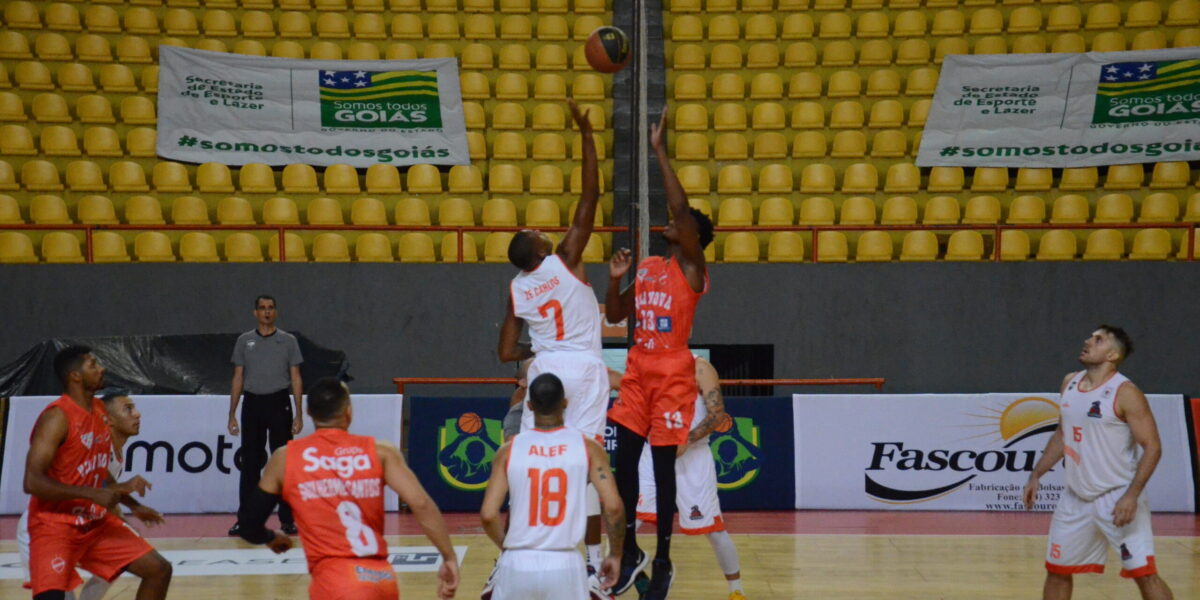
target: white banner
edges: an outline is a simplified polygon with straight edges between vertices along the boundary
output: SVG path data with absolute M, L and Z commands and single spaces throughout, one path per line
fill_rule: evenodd
M 917 166 L 1073 167 L 1200 159 L 1200 47 L 1180 49 L 1068 54 L 950 55 L 945 59 L 922 138 Z
M 360 61 L 307 60 L 252 56 L 163 46 L 160 50 L 157 152 L 163 157 L 188 162 L 215 162 L 238 165 L 254 162 L 278 165 L 298 163 L 316 165 L 349 164 L 359 168 L 379 164 L 470 164 L 457 63 L 454 58 L 440 59 Z
M 134 401 L 141 414 L 140 435 L 130 439 L 125 445 L 126 472 L 122 480 L 140 474 L 154 486 L 140 501 L 164 513 L 235 513 L 238 506 L 239 471 L 234 462 L 240 451 L 240 439 L 229 436 L 227 429 L 229 396 L 186 395 L 182 396 L 135 396 Z M 10 400 L 0 490 L 0 514 L 19 514 L 27 507 L 28 497 L 23 490 L 23 479 L 30 435 L 38 415 L 55 397 L 15 397 Z M 352 433 L 388 440 L 400 448 L 402 395 L 358 395 L 353 397 Z M 385 495 L 385 509 L 398 509 L 398 497 L 389 489 Z M 311 419 L 306 416 L 302 436 L 313 432 Z
M 1024 510 L 1021 497 L 1025 482 L 1058 423 L 1058 394 L 943 394 L 935 395 L 794 395 L 796 487 L 797 509 L 948 510 L 997 511 Z M 1195 511 L 1184 398 L 1178 395 L 1148 395 L 1163 445 L 1163 456 L 1144 492 L 1153 511 Z M 1064 489 L 1061 463 L 1042 478 L 1035 510 L 1053 510 Z

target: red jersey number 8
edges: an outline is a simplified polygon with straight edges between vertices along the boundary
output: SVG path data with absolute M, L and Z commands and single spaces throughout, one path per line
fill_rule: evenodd
M 538 469 L 530 468 L 528 472 L 530 484 L 529 526 L 535 527 L 539 524 L 552 527 L 561 524 L 566 517 L 567 479 L 567 473 L 561 468 L 548 469 L 543 473 Z M 557 481 L 557 485 L 552 486 L 551 481 Z

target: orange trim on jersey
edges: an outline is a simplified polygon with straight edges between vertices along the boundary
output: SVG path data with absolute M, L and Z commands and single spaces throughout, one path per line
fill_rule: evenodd
M 1103 573 L 1105 569 L 1104 564 L 1088 564 L 1068 566 L 1053 564 L 1047 561 L 1044 566 L 1048 572 L 1061 575 L 1068 575 L 1084 573 Z
M 722 531 L 726 529 L 725 525 L 721 516 L 717 515 L 711 525 L 706 527 L 691 529 L 684 527 L 680 521 L 680 531 L 686 535 L 702 535 L 715 532 Z
M 1064 444 L 1063 448 L 1064 454 L 1073 460 L 1077 464 L 1081 464 L 1081 458 L 1079 454 L 1072 448 Z
M 583 439 L 583 443 L 588 465 L 587 470 L 588 475 L 589 479 L 592 465 L 592 462 L 589 450 L 586 443 L 587 442 L 587 438 L 586 434 L 581 434 L 581 438 Z
M 1121 576 L 1127 578 L 1138 578 L 1156 574 L 1157 572 L 1154 555 L 1147 556 L 1147 563 L 1145 566 L 1131 570 L 1122 569 L 1120 573 Z
M 1086 370 L 1085 370 L 1076 385 L 1075 391 L 1076 391 L 1082 394 L 1088 394 L 1102 388 L 1114 377 L 1119 373 L 1119 371 L 1115 371 L 1111 374 L 1102 382 L 1098 384 L 1093 388 L 1087 391 L 1083 391 L 1081 388 L 1082 383 L 1086 377 Z
M 558 431 L 565 429 L 565 426 L 559 426 L 552 429 L 544 429 L 532 428 L 525 431 L 528 431 L 543 433 L 550 433 Z
M 582 284 L 590 288 L 593 286 L 590 283 L 581 278 L 566 264 L 564 259 L 559 255 L 555 251 L 554 255 L 558 257 L 564 269 L 570 274 L 578 281 Z M 580 257 L 581 265 L 582 263 L 582 253 Z M 565 233 L 564 236 L 565 239 Z

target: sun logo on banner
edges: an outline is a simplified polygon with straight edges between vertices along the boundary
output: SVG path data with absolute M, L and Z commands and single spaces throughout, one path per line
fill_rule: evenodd
M 1038 450 L 1015 450 L 1013 446 L 1033 436 L 1053 433 L 1059 423 L 1059 405 L 1043 397 L 1024 397 L 1011 402 L 1002 408 L 987 408 L 988 414 L 966 414 L 984 422 L 963 427 L 987 429 L 982 433 L 957 440 L 984 440 L 985 448 L 934 449 L 913 447 L 901 442 L 875 442 L 871 463 L 865 474 L 865 493 L 877 501 L 892 504 L 905 504 L 929 501 L 956 491 L 980 474 L 1000 471 L 1027 472 L 1032 469 L 1038 455 Z M 922 489 L 904 489 L 883 484 L 871 476 L 871 471 L 902 473 L 913 471 L 944 471 L 956 479 L 943 485 Z
M 728 491 L 742 488 L 753 482 L 757 477 L 761 469 L 763 458 L 761 448 L 760 430 L 751 418 L 733 417 L 727 413 L 715 427 L 710 440 L 710 448 L 716 463 L 718 489 Z
M 466 491 L 479 491 L 485 488 L 490 475 L 493 458 L 503 441 L 502 424 L 500 420 L 482 418 L 474 412 L 468 412 L 458 417 L 446 419 L 438 434 L 438 471 L 444 481 L 452 487 Z

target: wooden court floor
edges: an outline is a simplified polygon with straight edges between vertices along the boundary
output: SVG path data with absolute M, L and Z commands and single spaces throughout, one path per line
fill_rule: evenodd
M 1024 599 L 1040 597 L 1044 543 L 1044 515 L 1000 515 L 945 513 L 912 515 L 828 512 L 824 513 L 781 513 L 774 519 L 755 513 L 741 519 L 730 514 L 730 527 L 739 552 L 747 598 L 796 599 Z M 261 576 L 176 577 L 168 597 L 180 600 L 231 600 L 307 598 L 307 575 L 265 575 Z M 1172 515 L 1163 535 L 1156 536 L 1156 555 L 1161 575 L 1172 586 L 1177 599 L 1200 598 L 1200 522 L 1195 515 Z M 677 576 L 671 597 L 680 600 L 719 600 L 727 597 L 726 587 L 706 539 L 677 535 L 672 544 Z M 455 544 L 468 546 L 459 598 L 476 598 L 498 552 L 479 531 L 472 515 L 449 516 Z M 1076 599 L 1118 599 L 1138 597 L 1133 583 L 1118 577 L 1119 564 L 1112 555 L 1104 575 L 1076 576 Z M 204 535 L 154 538 L 150 539 L 159 549 L 215 549 L 251 547 L 238 540 Z M 432 599 L 435 585 L 433 573 L 400 573 L 401 598 Z M 107 598 L 132 600 L 137 581 L 126 578 L 114 586 Z M 17 580 L 0 581 L 0 599 L 30 597 Z M 390 546 L 428 546 L 421 535 L 387 535 Z M 15 552 L 11 524 L 0 522 L 0 552 Z M 410 532 L 411 518 L 391 515 L 389 531 Z M 654 536 L 643 534 L 638 539 L 648 551 L 654 546 Z M 755 533 L 737 533 L 739 524 Z

